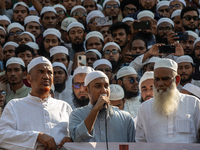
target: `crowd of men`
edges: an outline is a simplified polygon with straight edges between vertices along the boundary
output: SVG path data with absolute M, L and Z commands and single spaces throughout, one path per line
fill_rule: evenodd
M 200 141 L 200 31 L 200 4 L 198 0 L 173 0 L 169 1 L 149 0 L 19 0 L 15 3 L 10 0 L 0 0 L 0 148 L 7 149 L 45 149 L 54 150 L 62 147 L 65 142 L 136 142 L 159 143 L 196 143 Z

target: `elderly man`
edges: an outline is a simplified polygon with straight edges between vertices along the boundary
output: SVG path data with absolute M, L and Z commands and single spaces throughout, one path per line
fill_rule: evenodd
M 70 134 L 74 142 L 134 142 L 134 122 L 130 115 L 126 112 L 122 111 L 117 108 L 111 107 L 109 104 L 110 91 L 109 80 L 107 76 L 103 72 L 99 71 L 95 71 L 90 73 L 85 77 L 84 84 L 85 85 L 84 90 L 88 95 L 90 101 L 88 105 L 77 109 L 72 112 L 70 116 Z
M 31 149 L 42 148 L 56 150 L 56 145 L 71 140 L 66 136 L 69 136 L 69 132 L 68 128 L 69 122 L 69 116 L 72 110 L 70 106 L 66 102 L 54 99 L 51 97 L 49 92 L 53 82 L 53 69 L 50 61 L 43 57 L 37 57 L 30 62 L 27 69 L 28 74 L 27 76 L 28 80 L 32 87 L 30 94 L 26 97 L 21 99 L 15 99 L 9 102 L 6 106 L 2 115 L 0 119 L 0 147 L 7 149 Z
M 170 59 L 165 59 L 163 58 L 155 63 L 154 70 L 154 87 L 153 92 L 155 97 L 151 99 L 142 104 L 138 111 L 136 130 L 136 142 L 166 143 L 192 143 L 197 142 L 197 138 L 200 125 L 200 101 L 196 98 L 192 96 L 181 94 L 178 90 L 176 86 L 180 83 L 180 77 L 177 73 L 178 66 L 176 62 Z

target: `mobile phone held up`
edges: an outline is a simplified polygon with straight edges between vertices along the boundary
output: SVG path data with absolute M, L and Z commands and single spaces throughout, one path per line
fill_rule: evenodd
M 175 53 L 175 46 L 171 45 L 163 45 L 159 47 L 159 53 Z
M 186 32 L 177 32 L 177 35 L 174 36 L 179 38 L 176 40 L 188 40 L 188 33 Z
M 105 26 L 112 25 L 113 24 L 112 19 L 112 17 L 108 16 L 107 17 L 97 18 L 96 17 L 95 22 L 97 22 L 97 26 Z
M 84 55 L 78 55 L 77 58 L 77 63 L 78 67 L 82 66 L 82 65 L 86 66 L 86 56 Z
M 133 28 L 134 30 L 143 29 L 150 29 L 151 27 L 151 22 L 149 21 L 143 21 L 139 22 L 134 22 L 133 24 Z

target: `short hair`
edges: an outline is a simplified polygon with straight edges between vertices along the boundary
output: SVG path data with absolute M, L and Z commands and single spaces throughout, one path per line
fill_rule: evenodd
M 34 58 L 35 54 L 33 48 L 32 48 L 27 45 L 24 45 L 22 44 L 18 46 L 15 50 L 15 56 L 18 57 L 18 54 L 21 53 L 26 52 L 24 51 L 29 50 Z
M 70 60 L 70 58 L 67 54 L 63 53 L 64 54 L 65 54 L 67 59 L 68 59 L 69 62 Z M 50 61 L 52 62 L 53 61 L 53 57 L 54 55 L 50 57 Z
M 181 15 L 181 19 L 183 19 L 184 14 L 188 12 L 189 11 L 196 11 L 198 15 L 199 18 L 199 13 L 197 9 L 198 8 L 192 7 L 186 7 L 182 9 L 181 13 L 180 17 Z
M 22 69 L 22 73 L 23 72 L 26 70 L 24 66 L 20 65 L 20 68 Z M 6 73 L 7 71 L 7 67 L 5 67 Z
M 125 23 L 121 22 L 117 22 L 115 23 L 111 26 L 110 26 L 109 30 L 111 31 L 111 34 L 113 34 L 113 31 L 119 29 L 124 29 L 126 33 L 126 35 L 130 34 L 130 27 Z
M 121 11 L 123 12 L 126 5 L 131 4 L 135 6 L 136 6 L 136 7 L 138 11 L 139 5 L 139 0 L 123 0 L 120 5 Z
M 146 50 L 147 48 L 147 42 L 144 38 L 140 36 L 137 36 L 134 38 L 133 39 L 131 42 L 130 47 L 131 50 L 132 44 L 133 41 L 138 40 L 142 40 L 145 44 Z

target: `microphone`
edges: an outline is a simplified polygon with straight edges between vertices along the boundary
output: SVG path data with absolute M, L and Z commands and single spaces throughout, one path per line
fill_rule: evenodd
M 105 102 L 103 105 L 103 109 L 107 109 L 107 106 Z M 107 94 L 100 94 L 103 96 L 107 96 Z

